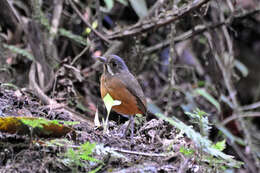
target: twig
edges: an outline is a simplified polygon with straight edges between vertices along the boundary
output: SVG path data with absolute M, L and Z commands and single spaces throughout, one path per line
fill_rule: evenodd
M 93 28 L 91 24 L 88 23 L 88 22 L 81 13 L 75 5 L 71 0 L 69 0 L 69 4 L 70 3 L 72 7 L 75 11 L 77 14 L 89 28 L 91 28 L 92 31 L 99 37 L 106 42 L 110 44 L 112 42 L 110 41 L 104 36 Z
M 221 123 L 223 126 L 234 120 L 239 118 L 240 116 L 240 118 L 251 117 L 260 117 L 260 112 L 243 112 L 245 113 L 241 113 L 237 115 L 233 115 L 223 120 Z
M 251 171 L 260 167 L 257 156 L 253 151 L 252 153 L 253 144 L 252 146 L 252 141 L 249 130 L 248 129 L 243 119 L 244 118 L 238 115 L 242 113 L 239 112 L 240 105 L 238 101 L 236 96 L 236 92 L 233 84 L 231 80 L 231 75 L 232 69 L 234 62 L 234 56 L 233 43 L 229 34 L 226 26 L 224 25 L 223 24 L 222 28 L 226 41 L 228 49 L 229 57 L 229 63 L 226 63 L 226 69 L 229 71 L 225 71 L 229 73 L 229 76 L 228 74 L 229 79 L 226 81 L 226 85 L 228 89 L 233 103 L 235 107 L 234 110 L 234 116 L 238 116 L 236 118 L 238 119 L 239 123 L 241 126 L 247 143 L 250 148 L 250 152 L 249 152 L 252 157 L 254 162 L 256 163 L 256 167 L 250 167 Z M 224 13 L 221 9 L 220 5 L 218 1 L 216 1 L 219 7 L 220 15 L 220 20 L 225 20 L 224 17 Z M 231 11 L 231 18 L 233 15 L 234 8 L 232 4 L 232 3 L 228 0 L 229 3 L 228 4 Z M 223 73 L 223 77 L 225 78 L 225 76 Z
M 206 26 L 204 25 L 198 25 L 196 26 L 192 29 L 183 33 L 180 35 L 175 37 L 174 39 L 175 43 L 180 42 L 195 36 L 204 32 L 208 29 L 212 30 L 213 29 L 220 27 L 224 25 L 228 25 L 230 22 L 230 20 L 228 18 L 227 20 L 219 22 L 220 23 L 211 24 Z M 157 50 L 167 46 L 170 44 L 171 40 L 170 41 L 169 39 L 164 41 L 147 48 L 143 50 L 144 55 L 145 54 L 149 54 Z M 249 11 L 234 15 L 233 18 L 233 19 L 237 19 L 237 20 L 245 18 L 245 17 L 253 15 L 260 12 L 260 9 L 257 9 Z
M 56 103 L 56 101 L 49 98 L 41 89 L 38 85 L 35 79 L 36 79 L 35 75 L 36 71 L 36 64 L 34 61 L 31 65 L 29 75 L 29 80 L 30 86 L 33 90 L 34 91 L 35 91 L 38 98 L 45 104 L 51 104 Z
M 207 29 L 207 28 L 212 29 L 214 29 L 221 26 L 226 24 L 225 20 L 224 22 L 220 22 L 216 24 L 213 24 L 208 26 L 202 25 L 198 25 L 196 26 L 192 29 L 186 32 L 185 32 L 178 36 L 175 36 L 174 40 L 176 43 L 179 42 L 183 41 L 190 38 L 194 36 L 202 33 L 208 30 Z M 168 40 L 161 42 L 153 46 L 146 48 L 143 52 L 144 54 L 148 54 L 152 52 L 167 46 L 170 44 L 171 40 L 169 38 Z
M 236 95 L 236 91 L 232 82 L 231 75 L 233 65 L 232 64 L 234 57 L 232 42 L 231 41 L 228 33 L 226 31 L 225 33 L 225 28 L 222 28 L 226 41 L 228 45 L 229 56 L 230 60 L 229 63 L 225 63 L 220 57 L 221 57 L 216 50 L 216 46 L 213 44 L 215 43 L 209 29 L 208 28 L 208 33 L 205 34 L 207 38 L 209 47 L 221 71 L 222 75 L 224 79 L 224 83 L 227 89 L 232 102 L 234 106 L 233 109 L 234 113 L 237 117 L 238 121 L 245 136 L 247 144 L 252 148 L 250 135 L 244 121 L 241 116 L 237 116 L 239 113 L 239 109 L 240 105 L 237 99 Z M 253 172 L 254 172 L 256 168 L 253 164 L 253 167 L 247 167 Z M 220 17 L 223 21 L 222 11 L 220 9 Z M 204 23 L 205 24 L 206 23 L 204 19 L 199 15 L 199 16 Z M 250 153 L 254 158 L 255 160 L 255 156 L 254 153 Z M 243 161 L 247 162 L 247 159 Z
M 241 14 L 234 15 L 234 18 L 239 20 L 242 19 L 247 18 L 245 17 L 251 16 L 255 14 L 260 12 L 260 8 L 255 9 L 251 10 L 241 13 Z
M 157 19 L 152 19 L 143 21 L 131 26 L 124 30 L 117 31 L 108 36 L 107 38 L 111 39 L 115 39 L 132 36 L 136 35 L 141 34 L 146 31 L 166 25 L 175 21 L 181 18 L 185 15 L 186 15 L 192 11 L 200 7 L 204 4 L 210 1 L 211 0 L 198 0 L 196 1 L 191 1 L 191 3 L 183 7 L 176 11 L 166 13 L 158 16 Z
M 149 10 L 147 15 L 139 20 L 138 22 L 141 22 L 148 18 L 152 16 L 152 15 L 164 2 L 164 0 L 157 0 Z
M 170 36 L 171 40 L 170 47 L 169 60 L 169 69 L 170 71 L 168 76 L 169 84 L 168 102 L 166 106 L 166 116 L 168 115 L 170 111 L 173 93 L 173 89 L 172 89 L 175 85 L 175 80 L 176 76 L 174 64 L 174 57 L 177 57 L 178 55 L 175 47 L 175 43 L 174 39 L 176 32 L 175 24 L 172 24 L 171 27 L 171 31 Z
M 253 166 L 252 161 L 247 158 L 241 150 L 241 149 L 236 143 L 232 143 L 228 141 L 227 141 L 233 148 L 238 155 L 246 164 L 244 164 L 247 169 L 252 171 L 252 173 L 257 173 L 257 172 L 254 165 Z
M 33 91 L 34 91 L 36 96 L 45 104 L 50 106 L 51 109 L 57 109 L 62 112 L 67 113 L 68 113 L 71 119 L 78 121 L 87 122 L 90 126 L 94 126 L 94 124 L 89 118 L 78 113 L 77 113 L 69 108 L 63 105 L 58 103 L 53 99 L 49 98 L 41 89 L 36 82 L 35 77 L 36 67 L 35 62 L 33 62 L 30 69 L 29 76 L 30 87 L 32 87 Z
M 100 0 L 96 0 L 95 6 L 97 18 L 98 18 L 98 31 L 102 31 L 101 30 L 103 27 L 102 19 L 102 15 L 100 9 Z
M 73 60 L 70 65 L 73 65 L 84 53 L 88 50 L 90 46 L 86 46 Z
M 50 30 L 51 36 L 49 41 L 52 43 L 53 40 L 55 35 L 57 34 L 59 24 L 62 11 L 63 7 L 63 0 L 54 0 L 54 4 L 55 4 L 53 12 L 53 16 L 51 24 L 52 24 Z
M 182 155 L 183 162 L 182 160 L 181 165 L 178 171 L 178 173 L 186 173 L 188 169 L 188 164 L 191 159 L 192 158 L 186 158 L 183 156 Z
M 132 154 L 145 156 L 152 157 L 165 157 L 174 156 L 177 155 L 173 153 L 161 154 L 154 153 L 142 152 L 134 151 L 122 149 L 115 148 L 111 148 L 112 150 L 123 153 Z
M 227 3 L 229 8 L 233 14 L 234 11 L 234 7 L 231 1 L 230 0 L 226 0 Z
M 255 109 L 260 107 L 260 102 L 255 102 L 255 103 L 248 105 L 247 105 L 240 107 L 240 109 L 238 110 L 243 111 Z

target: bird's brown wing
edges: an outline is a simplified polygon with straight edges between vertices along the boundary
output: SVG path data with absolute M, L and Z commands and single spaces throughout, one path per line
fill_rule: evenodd
M 140 85 L 134 76 L 130 73 L 122 73 L 119 75 L 123 75 L 120 78 L 121 80 L 127 88 L 131 94 L 135 96 L 139 109 L 144 113 L 142 114 L 146 114 L 147 110 L 146 105 L 146 99 L 144 95 L 143 91 Z

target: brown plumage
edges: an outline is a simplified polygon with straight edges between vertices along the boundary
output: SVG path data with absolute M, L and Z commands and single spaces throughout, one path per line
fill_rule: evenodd
M 132 115 L 141 114 L 145 115 L 147 110 L 146 107 L 146 100 L 142 89 L 135 77 L 131 74 L 123 60 L 119 57 L 115 55 L 111 55 L 106 58 L 100 56 L 100 60 L 104 63 L 104 70 L 100 80 L 101 84 L 100 86 L 101 94 L 102 98 L 104 98 L 108 92 L 113 99 L 121 101 L 121 105 L 113 106 L 112 109 L 120 114 L 131 115 L 130 119 L 132 122 Z M 133 128 L 132 131 L 133 134 Z M 132 138 L 132 133 L 131 136 Z

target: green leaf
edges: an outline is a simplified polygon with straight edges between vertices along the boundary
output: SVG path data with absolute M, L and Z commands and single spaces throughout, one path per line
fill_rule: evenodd
M 59 120 L 57 121 L 65 125 L 71 126 L 76 125 L 81 123 L 77 121 L 63 121 Z
M 128 1 L 126 0 L 117 0 L 117 1 L 126 6 L 128 5 Z
M 240 167 L 243 163 L 244 162 L 240 162 L 233 159 L 234 156 L 228 155 L 212 147 L 212 142 L 208 139 L 197 132 L 189 126 L 188 126 L 181 121 L 174 117 L 170 118 L 162 114 L 156 114 L 157 117 L 162 119 L 168 122 L 186 134 L 188 138 L 189 138 L 199 147 L 204 151 L 209 154 L 223 159 L 225 164 L 231 167 Z
M 26 50 L 24 49 L 19 48 L 15 46 L 4 44 L 3 43 L 4 48 L 6 48 L 17 54 L 19 54 L 27 58 L 32 61 L 34 60 L 34 56 Z
M 200 95 L 202 96 L 206 99 L 217 108 L 217 109 L 220 113 L 220 105 L 218 101 L 212 96 L 203 88 L 199 88 L 194 91 L 195 93 Z
M 75 166 L 73 165 L 80 166 L 84 166 L 82 165 L 87 163 L 82 161 L 87 161 L 103 163 L 101 161 L 93 157 L 92 156 L 93 152 L 96 147 L 96 143 L 93 143 L 87 142 L 77 147 L 77 149 L 72 148 L 68 148 L 68 149 L 65 154 L 62 155 L 68 159 L 62 162 L 65 163 L 65 164 Z
M 98 21 L 96 19 L 92 24 L 93 29 L 96 29 L 98 26 Z
M 82 34 L 87 35 L 91 33 L 91 28 L 87 27 L 84 32 L 84 33 Z
M 1 86 L 4 87 L 2 86 L 7 87 L 8 87 L 12 88 L 16 90 L 19 90 L 19 88 L 15 85 L 11 83 L 2 83 Z
M 199 125 L 200 131 L 200 133 L 204 136 L 208 136 L 209 132 L 212 127 L 209 125 L 211 125 L 208 120 L 208 114 L 205 112 L 197 108 L 193 113 L 189 112 L 185 112 L 185 114 L 189 116 L 191 118 L 191 122 Z
M 99 171 L 103 166 L 104 165 L 101 165 L 95 169 L 88 172 L 89 173 L 95 173 Z
M 195 151 L 191 149 L 183 147 L 182 145 L 180 148 L 180 152 L 187 156 L 191 155 L 195 153 Z
M 110 112 L 113 106 L 120 105 L 121 103 L 121 101 L 115 100 L 110 96 L 111 95 L 107 93 L 105 97 L 103 99 L 105 106 L 107 110 L 107 115 L 106 120 L 104 124 L 104 132 L 108 132 L 108 120 Z
M 88 43 L 86 39 L 78 35 L 76 35 L 67 30 L 61 28 L 60 30 L 59 28 L 59 34 L 65 37 L 67 37 L 83 45 L 88 46 Z
M 235 67 L 242 73 L 243 77 L 246 77 L 249 73 L 249 71 L 247 67 L 241 62 L 237 60 L 235 60 L 234 63 Z
M 223 151 L 226 147 L 226 142 L 227 141 L 223 140 L 216 143 L 217 144 L 212 145 L 212 147 L 220 151 Z
M 41 118 L 36 118 L 38 119 L 20 119 L 24 124 L 32 127 L 33 128 L 37 128 L 35 127 L 42 128 L 43 128 L 43 125 L 47 125 L 51 123 L 53 123 L 59 125 L 60 125 L 60 124 L 53 120 L 52 121 L 50 120 L 45 119 Z
M 147 16 L 148 12 L 147 5 L 146 6 L 146 1 L 144 0 L 129 0 L 130 3 L 135 12 L 138 16 L 139 18 L 143 18 L 143 17 Z
M 227 128 L 222 125 L 218 123 L 214 125 L 229 139 L 231 143 L 236 142 L 240 145 L 245 146 L 246 146 L 246 143 L 243 141 L 244 140 L 238 137 L 233 135 Z
M 105 105 L 109 116 L 111 110 L 113 106 L 120 105 L 121 103 L 121 101 L 115 100 L 110 96 L 111 95 L 107 93 L 105 97 L 103 99 Z
M 106 10 L 109 11 L 113 8 L 114 4 L 114 0 L 104 0 L 104 1 L 106 5 Z

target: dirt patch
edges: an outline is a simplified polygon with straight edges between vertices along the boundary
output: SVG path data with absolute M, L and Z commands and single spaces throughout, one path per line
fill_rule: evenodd
M 156 119 L 152 119 L 149 121 L 137 124 L 134 138 L 131 144 L 129 135 L 125 138 L 120 137 L 120 130 L 124 124 L 118 124 L 112 121 L 110 123 L 109 134 L 104 134 L 102 128 L 92 128 L 88 123 L 80 123 L 73 126 L 74 134 L 67 134 L 64 138 L 56 139 L 46 139 L 34 137 L 28 135 L 22 136 L 15 134 L 13 135 L 0 133 L 0 172 L 69 172 L 73 171 L 80 172 L 84 172 L 92 170 L 101 165 L 99 171 L 121 172 L 123 170 L 126 172 L 136 172 L 140 171 L 149 172 L 176 172 L 184 163 L 188 164 L 186 169 L 192 170 L 196 167 L 196 163 L 191 159 L 183 159 L 178 151 L 180 146 L 184 146 L 192 145 L 190 141 L 182 135 L 178 135 L 179 131 L 164 121 Z M 45 118 L 70 121 L 75 121 L 59 111 L 55 111 L 48 109 L 39 103 L 25 91 L 15 91 L 1 88 L 0 99 L 1 116 L 27 116 L 40 117 L 46 114 Z M 94 164 L 87 161 L 81 161 L 85 164 L 66 164 L 66 158 L 64 154 L 69 148 L 78 146 L 88 141 L 91 143 L 96 143 L 96 147 L 91 156 L 102 161 Z M 64 141 L 63 145 L 49 144 L 55 140 Z

